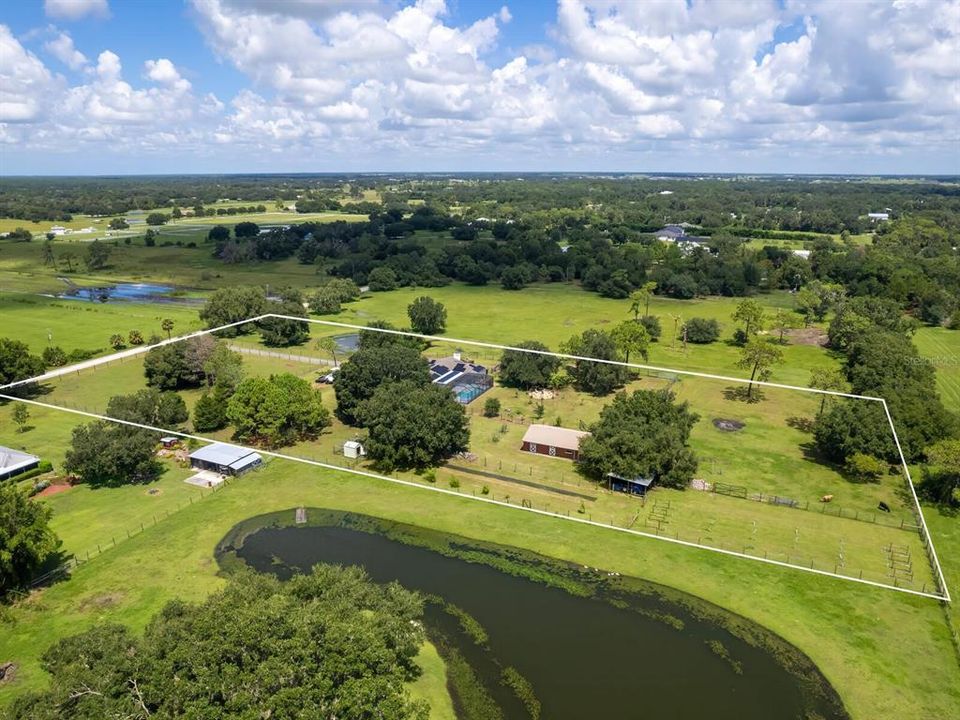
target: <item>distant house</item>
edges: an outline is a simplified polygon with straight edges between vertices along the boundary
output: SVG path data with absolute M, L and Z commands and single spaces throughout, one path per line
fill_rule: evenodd
M 654 236 L 660 242 L 672 243 L 676 244 L 684 255 L 688 255 L 694 252 L 697 248 L 704 247 L 708 247 L 709 238 L 690 235 L 687 234 L 687 227 L 695 227 L 688 223 L 666 225 L 655 233 Z
M 64 226 L 55 225 L 51 227 L 49 232 L 57 236 L 66 234 L 67 230 Z
M 429 365 L 431 381 L 435 384 L 449 387 L 453 392 L 458 402 L 465 405 L 481 395 L 493 386 L 493 380 L 486 367 L 472 362 L 464 358 L 460 350 L 456 350 L 451 356 L 430 360 Z
M 686 235 L 686 230 L 679 225 L 671 224 L 673 225 L 666 225 L 654 234 L 656 239 L 663 242 L 675 242 Z
M 881 221 L 888 221 L 890 217 L 889 212 L 872 212 L 867 214 L 867 218 L 874 222 Z
M 200 470 L 205 470 L 214 472 L 224 475 L 237 476 L 262 464 L 262 459 L 259 454 L 249 449 L 221 443 L 213 443 L 197 450 L 190 455 L 191 467 Z
M 0 480 L 11 478 L 38 467 L 40 460 L 38 457 L 6 447 L 0 446 Z
M 579 449 L 581 439 L 591 434 L 588 432 L 540 424 L 532 424 L 528 428 L 522 440 L 521 450 L 532 453 L 568 459 L 575 461 L 579 459 Z

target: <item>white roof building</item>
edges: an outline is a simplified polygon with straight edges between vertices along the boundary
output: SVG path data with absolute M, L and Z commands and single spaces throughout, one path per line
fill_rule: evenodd
M 30 470 L 36 468 L 39 464 L 39 458 L 35 456 L 6 447 L 0 446 L 0 480 L 6 479 Z

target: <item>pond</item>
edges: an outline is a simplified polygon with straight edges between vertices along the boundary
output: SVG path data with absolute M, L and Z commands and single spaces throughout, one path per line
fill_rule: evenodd
M 184 300 L 180 298 L 169 297 L 175 288 L 171 286 L 145 283 L 119 283 L 114 285 L 95 287 L 84 287 L 72 286 L 66 291 L 56 296 L 63 299 L 87 300 L 94 302 L 123 301 L 136 301 L 147 302 L 166 301 L 171 302 Z
M 337 346 L 338 351 L 349 353 L 356 351 L 359 345 L 359 333 L 349 333 L 351 334 L 346 334 L 334 336 L 333 339 Z
M 483 653 L 460 642 L 459 651 L 472 665 L 507 719 L 531 717 L 500 680 L 502 668 L 514 667 L 526 680 L 542 706 L 542 718 L 705 718 L 738 720 L 819 717 L 829 720 L 848 717 L 835 693 L 805 655 L 766 630 L 698 600 L 634 579 L 582 568 L 521 551 L 358 516 L 311 509 L 307 511 L 316 526 L 276 527 L 276 518 L 226 538 L 217 554 L 284 577 L 319 563 L 362 566 L 376 582 L 394 581 L 455 606 L 478 622 L 488 637 Z M 443 626 L 441 614 L 428 603 L 425 624 Z

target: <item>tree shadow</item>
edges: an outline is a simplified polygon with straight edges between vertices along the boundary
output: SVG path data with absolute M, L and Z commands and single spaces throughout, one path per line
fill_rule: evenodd
M 761 390 L 757 387 L 753 387 L 752 394 L 748 387 L 744 386 L 731 386 L 723 389 L 723 395 L 726 400 L 734 402 L 738 402 L 757 403 L 763 400 L 764 396 Z
M 808 417 L 791 416 L 786 419 L 787 426 L 808 434 L 812 434 L 814 429 L 815 421 Z
M 8 397 L 0 397 L 0 407 L 20 399 L 32 399 L 53 393 L 54 387 L 47 383 L 28 383 L 30 384 L 16 386 L 11 388 L 0 390 L 0 395 L 10 396 Z

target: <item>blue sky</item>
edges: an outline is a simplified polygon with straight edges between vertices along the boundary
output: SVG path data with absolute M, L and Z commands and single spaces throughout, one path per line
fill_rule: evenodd
M 320 0 L 34 0 L 0 7 L 0 174 L 461 170 L 570 170 L 756 172 L 960 173 L 960 1 L 928 0 L 897 4 L 882 1 L 744 0 L 735 3 L 694 0 L 564 0 L 545 2 Z

